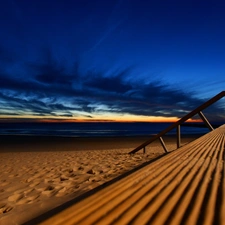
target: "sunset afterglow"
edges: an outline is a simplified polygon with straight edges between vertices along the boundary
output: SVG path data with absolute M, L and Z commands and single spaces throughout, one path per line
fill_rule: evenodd
M 46 121 L 122 121 L 133 122 L 144 121 L 151 122 L 176 121 L 220 92 L 224 90 L 225 78 L 225 44 L 225 1 L 140 1 L 134 0 L 66 1 L 43 1 L 33 0 L 31 1 L 3 1 L 0 10 L 1 33 L 0 38 L 0 121 L 7 121 L 23 120 Z M 225 120 L 225 108 L 223 99 L 206 110 L 207 119 L 215 121 Z

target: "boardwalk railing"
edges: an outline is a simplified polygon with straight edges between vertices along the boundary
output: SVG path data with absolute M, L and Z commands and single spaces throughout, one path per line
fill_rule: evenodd
M 177 147 L 178 149 L 181 145 L 181 140 L 180 125 L 184 122 L 191 118 L 197 114 L 198 114 L 203 121 L 209 129 L 209 130 L 213 130 L 213 128 L 212 126 L 202 112 L 202 110 L 206 109 L 208 107 L 225 96 L 225 91 L 223 91 L 218 94 L 189 113 L 173 124 L 148 140 L 130 152 L 129 153 L 129 154 L 133 154 L 142 149 L 145 154 L 145 150 L 146 146 L 157 140 L 158 138 L 165 152 L 168 152 L 168 150 L 162 137 L 164 135 L 170 131 L 175 128 L 177 129 Z

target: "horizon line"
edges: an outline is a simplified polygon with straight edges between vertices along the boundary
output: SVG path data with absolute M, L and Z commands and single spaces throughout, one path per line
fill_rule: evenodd
M 0 123 L 139 123 L 143 122 L 148 123 L 174 123 L 178 121 L 179 119 L 178 117 L 175 121 L 175 119 L 170 119 L 156 120 L 152 119 L 148 120 L 122 120 L 114 119 L 116 120 L 104 119 L 64 119 L 46 118 L 42 118 L 44 119 L 38 118 L 0 118 Z M 204 122 L 200 119 L 188 119 L 188 120 L 184 122 L 194 122 L 192 123 Z

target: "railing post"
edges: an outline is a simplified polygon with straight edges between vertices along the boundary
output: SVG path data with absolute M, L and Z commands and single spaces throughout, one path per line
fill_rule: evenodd
M 181 139 L 180 128 L 180 124 L 178 124 L 177 129 L 177 147 L 178 149 L 181 145 Z
M 165 147 L 165 145 L 161 137 L 165 134 L 171 130 L 175 128 L 182 123 L 191 118 L 198 113 L 199 113 L 200 116 L 206 124 L 210 130 L 213 130 L 213 128 L 202 113 L 201 110 L 203 110 L 212 104 L 220 99 L 225 96 L 225 91 L 223 91 L 218 94 L 201 105 L 189 113 L 173 124 L 159 133 L 148 140 L 142 144 L 131 151 L 128 153 L 131 154 L 135 153 L 144 147 L 148 145 L 159 138 L 162 145 Z M 166 151 L 168 151 L 164 149 L 166 148 L 163 149 Z
M 209 130 L 213 131 L 211 130 L 215 130 L 214 129 L 209 122 L 202 112 L 203 111 L 199 111 L 199 113 L 198 113 L 200 117 L 209 129 Z
M 146 151 L 146 145 L 143 149 L 143 152 L 145 155 Z
M 166 153 L 168 152 L 168 149 L 167 149 L 162 137 L 159 137 L 160 142 L 163 148 Z

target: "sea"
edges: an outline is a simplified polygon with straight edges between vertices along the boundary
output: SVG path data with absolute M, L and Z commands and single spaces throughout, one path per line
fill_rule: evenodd
M 133 122 L 129 123 L 115 122 L 87 122 L 83 123 L 79 122 L 73 123 L 29 123 L 0 123 L 0 135 L 21 135 L 44 136 L 50 136 L 73 137 L 108 137 L 143 136 L 154 135 L 160 132 L 171 125 L 171 123 L 167 123 Z M 210 131 L 203 123 L 186 123 L 181 126 L 181 134 L 204 134 Z M 176 129 L 172 129 L 168 134 L 176 134 Z M 216 127 L 220 125 L 217 123 Z

